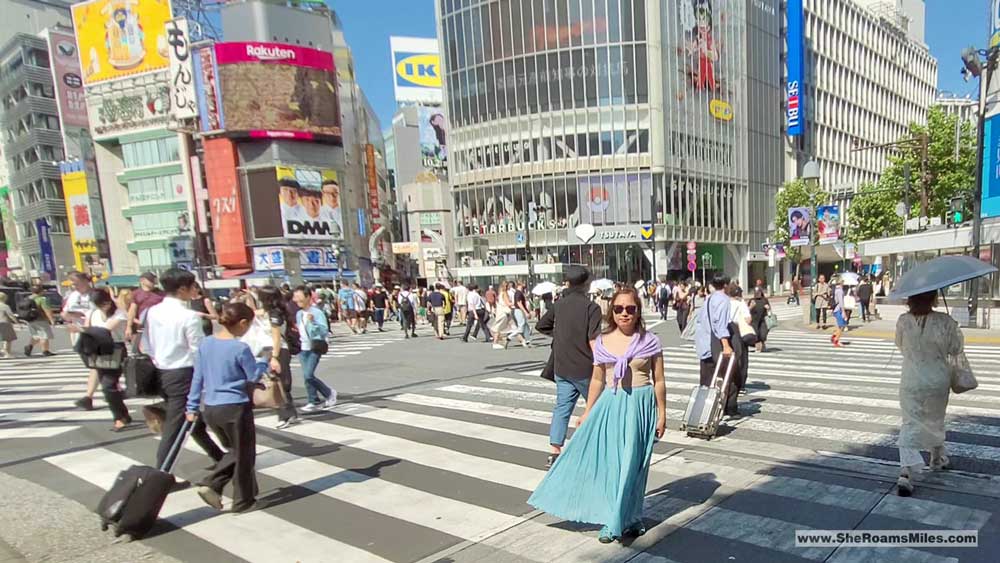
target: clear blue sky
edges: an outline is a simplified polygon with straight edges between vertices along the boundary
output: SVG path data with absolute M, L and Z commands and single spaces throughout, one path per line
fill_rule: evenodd
M 938 62 L 938 89 L 942 91 L 950 91 L 960 95 L 971 94 L 976 97 L 976 81 L 964 82 L 960 73 L 962 66 L 960 55 L 962 49 L 971 46 L 986 48 L 988 40 L 988 22 L 990 6 L 990 0 L 926 0 L 926 19 L 925 40 Z
M 374 106 L 384 128 L 388 128 L 396 106 L 393 95 L 389 42 L 389 35 L 435 37 L 436 32 L 433 0 L 327 0 L 343 21 L 346 37 L 354 53 L 358 78 L 362 87 Z M 975 93 L 974 83 L 964 83 L 959 72 L 961 68 L 960 51 L 971 44 L 983 48 L 987 42 L 987 24 L 990 0 L 926 0 L 926 40 L 938 62 L 939 90 L 947 90 L 962 95 Z
M 345 36 L 355 58 L 355 68 L 359 83 L 375 109 L 384 130 L 389 127 L 396 108 L 394 97 L 389 41 L 391 35 L 436 38 L 436 26 L 433 0 L 327 0 L 327 4 L 335 10 L 343 23 Z

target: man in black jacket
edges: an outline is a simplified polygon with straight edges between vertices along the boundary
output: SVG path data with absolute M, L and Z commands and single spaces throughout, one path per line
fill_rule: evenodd
M 862 319 L 864 322 L 868 322 L 871 316 L 869 308 L 874 291 L 870 279 L 865 275 L 857 289 L 857 298 L 861 305 Z
M 538 331 L 552 336 L 552 351 L 555 381 L 557 388 L 557 397 L 550 428 L 550 441 L 552 452 L 547 461 L 549 468 L 561 452 L 572 413 L 580 396 L 587 397 L 593 370 L 593 356 L 592 343 L 601 331 L 601 314 L 599 306 L 586 296 L 586 284 L 590 276 L 586 268 L 579 266 L 571 266 L 566 269 L 565 278 L 568 286 L 542 319 L 535 325 Z

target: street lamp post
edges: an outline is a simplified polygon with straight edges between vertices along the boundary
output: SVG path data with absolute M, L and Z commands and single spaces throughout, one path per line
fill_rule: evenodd
M 810 222 L 809 235 L 811 248 L 810 271 L 810 322 L 815 322 L 817 318 L 814 296 L 818 265 L 816 253 L 817 247 L 815 235 L 816 206 L 815 189 L 810 189 Z M 819 165 L 815 160 L 811 160 L 804 165 L 802 178 L 810 188 L 814 188 L 819 185 L 820 180 Z

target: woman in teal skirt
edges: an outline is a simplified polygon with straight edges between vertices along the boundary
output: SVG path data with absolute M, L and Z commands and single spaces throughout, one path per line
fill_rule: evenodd
M 532 506 L 565 520 L 604 525 L 598 537 L 602 543 L 610 543 L 625 536 L 643 535 L 642 509 L 654 439 L 662 438 L 665 430 L 666 397 L 661 343 L 655 335 L 645 330 L 642 318 L 641 300 L 633 288 L 625 288 L 616 292 L 605 317 L 606 327 L 594 343 L 594 371 L 589 390 L 587 406 L 568 445 L 528 501 Z

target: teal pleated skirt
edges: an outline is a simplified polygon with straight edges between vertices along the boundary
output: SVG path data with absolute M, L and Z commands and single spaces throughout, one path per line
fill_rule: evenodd
M 529 504 L 547 513 L 569 521 L 607 526 L 612 536 L 621 537 L 623 530 L 641 524 L 642 509 L 655 433 L 657 414 L 653 385 L 633 389 L 619 388 L 616 394 L 610 389 L 604 390 L 584 424 L 576 431 L 541 483 L 528 500 Z

